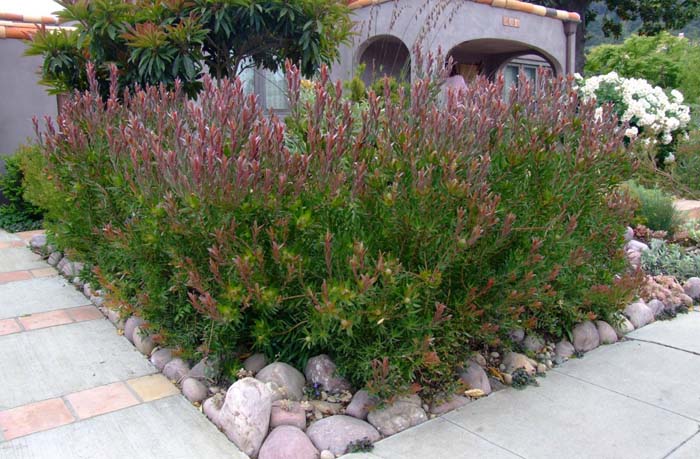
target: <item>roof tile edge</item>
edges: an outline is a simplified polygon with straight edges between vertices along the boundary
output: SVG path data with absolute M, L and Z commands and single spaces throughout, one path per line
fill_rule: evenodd
M 470 0 L 476 3 L 487 5 L 494 7 L 512 10 L 560 20 L 570 22 L 581 22 L 581 18 L 578 13 L 555 9 L 542 6 L 517 0 Z M 394 0 L 357 0 L 350 3 L 349 6 L 352 10 L 383 3 Z

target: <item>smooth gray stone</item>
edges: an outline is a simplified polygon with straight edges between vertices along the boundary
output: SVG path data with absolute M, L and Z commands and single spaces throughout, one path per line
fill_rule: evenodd
M 6 442 L 0 444 L 0 456 L 4 459 L 125 459 L 152 459 L 157 458 L 180 459 L 243 459 L 247 458 L 209 421 L 179 394 L 156 401 L 135 406 Z
M 522 457 L 544 459 L 560 459 L 564 451 L 567 459 L 612 458 L 661 458 L 698 430 L 697 422 L 668 411 L 551 370 L 546 377 L 539 380 L 540 387 L 530 387 L 521 391 L 511 389 L 498 392 L 488 397 L 469 404 L 442 417 Z M 428 439 L 414 435 L 418 443 Z M 582 364 L 591 360 L 592 356 L 581 359 Z
M 634 331 L 627 335 L 629 338 L 650 341 L 700 354 L 700 313 L 694 311 L 686 314 L 681 314 L 672 320 L 668 321 L 658 321 Z
M 637 341 L 627 341 L 599 349 L 589 354 L 583 359 L 571 361 L 555 370 L 556 371 L 648 403 L 656 406 L 700 421 L 700 382 L 697 377 L 700 373 L 700 356 L 659 345 Z
M 102 385 L 155 373 L 157 369 L 126 340 L 117 334 L 113 325 L 105 319 L 88 321 L 24 332 L 0 337 L 0 391 L 0 411 L 10 408 L 75 392 Z
M 9 248 L 3 249 L 0 258 L 0 272 L 7 272 L 45 268 L 49 266 L 44 261 L 41 256 L 32 252 L 27 248 L 18 247 L 20 248 Z
M 57 276 L 6 283 L 0 285 L 0 319 L 14 317 L 60 309 L 89 305 L 89 301 L 66 280 Z

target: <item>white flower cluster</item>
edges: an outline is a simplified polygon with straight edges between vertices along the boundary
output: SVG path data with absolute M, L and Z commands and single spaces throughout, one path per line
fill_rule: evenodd
M 690 121 L 690 112 L 689 107 L 683 104 L 683 96 L 681 92 L 673 89 L 668 96 L 663 89 L 657 86 L 653 87 L 645 79 L 626 78 L 620 77 L 615 71 L 605 75 L 595 76 L 585 79 L 576 75 L 579 90 L 584 100 L 594 99 L 601 104 L 612 102 L 622 122 L 628 122 L 631 127 L 625 133 L 628 138 L 632 139 L 640 135 L 650 139 L 655 144 L 657 140 L 666 145 L 670 144 L 676 134 L 684 130 Z

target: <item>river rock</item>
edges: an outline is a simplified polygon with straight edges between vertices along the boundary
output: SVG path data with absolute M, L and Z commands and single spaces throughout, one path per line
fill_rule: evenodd
M 618 338 L 622 338 L 627 334 L 634 331 L 635 327 L 627 318 L 623 316 L 618 324 L 614 328 L 617 334 Z
M 616 331 L 611 325 L 604 321 L 596 321 L 596 326 L 600 339 L 600 344 L 610 344 L 614 343 L 618 341 L 618 337 Z
M 274 428 L 279 426 L 286 425 L 294 426 L 302 430 L 306 430 L 306 412 L 299 402 L 288 400 L 279 400 L 272 403 L 270 421 L 270 428 Z
M 693 306 L 694 302 L 694 301 L 689 295 L 685 294 L 679 294 L 678 297 L 683 305 L 689 308 Z
M 290 365 L 282 362 L 276 362 L 266 366 L 256 374 L 256 378 L 265 383 L 270 383 L 274 392 L 273 397 L 275 400 L 286 399 L 297 401 L 301 400 L 303 394 L 303 390 L 306 382 L 303 374 Z
M 133 342 L 135 347 L 144 355 L 149 356 L 155 347 L 155 344 L 151 336 L 146 333 L 141 326 L 139 326 L 134 329 L 133 336 Z
M 663 312 L 666 308 L 666 307 L 663 302 L 660 301 L 656 299 L 652 299 L 646 303 L 647 307 L 650 308 L 654 316 L 657 316 Z
M 220 363 L 218 359 L 208 356 L 199 361 L 190 371 L 187 376 L 190 377 L 195 378 L 201 381 L 205 381 L 214 382 L 218 378 L 220 371 Z
M 629 251 L 633 251 L 642 252 L 650 250 L 649 246 L 646 244 L 642 242 L 635 240 L 630 240 L 625 246 L 625 250 Z
M 47 244 L 47 236 L 44 234 L 39 234 L 32 236 L 29 242 L 30 247 L 34 250 L 37 251 L 41 251 Z
M 173 358 L 173 354 L 171 349 L 161 348 L 152 353 L 150 359 L 151 363 L 160 371 L 164 371 L 163 370 L 166 364 L 170 362 Z
M 436 402 L 431 403 L 429 410 L 431 414 L 437 415 L 441 415 L 465 405 L 471 401 L 469 398 L 463 396 L 457 395 L 452 395 L 446 399 Z
M 213 396 L 205 400 L 202 406 L 202 410 L 205 415 L 218 427 L 220 427 L 220 421 L 219 417 L 221 408 L 224 402 L 224 394 L 218 393 Z
M 634 231 L 631 227 L 627 226 L 624 235 L 624 241 L 626 242 L 630 242 L 634 237 Z
M 525 331 L 522 329 L 514 329 L 516 330 L 512 330 L 509 334 L 509 336 L 513 342 L 518 343 L 522 342 L 525 338 Z
M 137 316 L 131 316 L 126 320 L 124 328 L 124 335 L 130 342 L 134 343 L 134 332 L 136 328 L 144 324 L 145 322 L 143 319 Z
M 467 363 L 467 368 L 461 372 L 459 376 L 461 381 L 467 385 L 471 389 L 480 389 L 487 395 L 491 393 L 492 389 L 489 381 L 488 376 L 483 368 L 475 362 L 471 361 Z
M 525 350 L 535 353 L 540 352 L 545 345 L 543 340 L 535 335 L 529 333 L 522 342 L 522 345 Z
M 535 375 L 536 371 L 536 363 L 527 357 L 526 355 L 510 351 L 510 352 L 505 353 L 502 363 L 506 366 L 506 372 L 511 374 L 516 370 L 520 368 L 524 369 L 527 373 L 531 375 Z
M 243 366 L 245 370 L 255 374 L 257 373 L 267 365 L 267 359 L 264 354 L 260 353 L 255 353 L 250 356 L 243 362 Z
M 186 377 L 182 383 L 182 392 L 185 397 L 192 403 L 197 403 L 202 401 L 206 398 L 208 394 L 208 390 L 207 386 L 197 379 L 190 377 Z
M 273 392 L 269 385 L 254 378 L 244 378 L 235 382 L 228 390 L 223 404 L 219 414 L 220 427 L 231 441 L 237 445 L 243 452 L 251 457 L 256 457 L 268 432 L 272 404 Z
M 342 415 L 335 415 L 317 421 L 311 424 L 307 430 L 307 434 L 318 450 L 328 450 L 337 455 L 345 454 L 349 444 L 363 440 L 374 442 L 378 441 L 381 437 L 378 431 L 370 424 L 354 417 Z
M 596 327 L 590 320 L 576 325 L 573 329 L 572 333 L 573 337 L 573 343 L 574 347 L 577 352 L 587 352 L 599 346 L 600 342 L 600 337 Z
M 169 379 L 178 382 L 188 374 L 189 368 L 188 364 L 179 358 L 174 358 L 164 366 L 163 370 L 163 374 Z
M 567 339 L 563 339 L 555 345 L 554 355 L 555 353 L 554 361 L 558 364 L 560 364 L 572 357 L 576 353 L 574 346 Z
M 259 452 L 258 459 L 318 459 L 320 454 L 311 441 L 303 431 L 294 426 L 284 425 L 274 429 L 265 440 Z
M 700 277 L 690 277 L 683 285 L 684 293 L 695 300 L 700 300 Z
M 359 390 L 354 395 L 350 403 L 346 408 L 346 414 L 362 420 L 366 419 L 370 409 L 376 405 L 379 401 L 374 397 L 370 396 L 366 390 Z
M 416 403 L 414 399 L 401 398 L 392 403 L 371 411 L 368 415 L 368 422 L 374 426 L 382 435 L 387 436 L 393 435 L 406 429 L 424 422 L 428 420 L 427 415 L 421 406 L 420 402 Z
M 350 383 L 344 378 L 338 375 L 335 363 L 325 353 L 318 356 L 310 358 L 306 365 L 304 373 L 308 382 L 330 393 L 337 393 L 351 388 Z
M 49 255 L 49 256 L 47 260 L 47 263 L 52 266 L 57 267 L 58 265 L 61 261 L 64 255 L 60 252 L 54 252 Z
M 66 277 L 70 279 L 74 277 L 79 275 L 79 273 L 84 269 L 84 264 L 79 262 L 73 262 L 69 261 L 69 262 L 64 263 L 62 267 L 60 268 L 60 272 Z
M 652 310 L 642 301 L 638 301 L 629 305 L 625 308 L 624 313 L 629 319 L 635 329 L 642 327 L 654 321 L 654 315 Z

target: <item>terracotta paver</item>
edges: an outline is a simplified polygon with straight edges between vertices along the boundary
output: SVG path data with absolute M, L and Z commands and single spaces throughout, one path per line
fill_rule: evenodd
M 138 395 L 144 402 L 148 402 L 169 396 L 174 395 L 179 393 L 178 388 L 169 381 L 166 377 L 161 374 L 155 374 L 133 379 L 126 382 Z
M 43 230 L 34 230 L 32 231 L 27 231 L 23 232 L 15 233 L 15 236 L 19 237 L 25 241 L 29 241 L 33 236 L 41 234 L 43 234 L 46 232 Z
M 10 440 L 18 437 L 68 424 L 74 421 L 74 418 L 65 404 L 62 400 L 57 398 L 34 403 L 4 411 L 0 411 L 0 429 L 5 440 Z
M 11 318 L 12 319 L 6 319 L 0 320 L 0 336 L 15 333 L 22 331 L 22 328 L 16 320 Z
M 74 409 L 75 412 L 80 419 L 84 419 L 118 410 L 139 404 L 139 400 L 134 396 L 124 383 L 120 382 L 94 388 L 71 394 L 65 397 Z
M 58 310 L 54 311 L 51 311 L 28 315 L 28 316 L 19 317 L 18 319 L 22 325 L 27 330 L 32 330 L 71 323 L 74 322 L 65 310 Z
M 23 241 L 2 241 L 4 242 L 0 242 L 0 249 L 11 248 L 23 247 L 27 244 Z
M 0 272 L 0 283 L 4 283 L 25 280 L 33 278 L 29 271 L 22 270 L 20 271 Z
M 30 271 L 31 275 L 35 278 L 49 277 L 52 276 L 58 275 L 58 272 L 55 268 L 51 267 L 46 267 L 48 268 L 44 268 L 34 269 Z
M 100 319 L 104 318 L 103 314 L 96 307 L 91 305 L 87 305 L 68 309 L 66 311 L 71 318 L 77 322 Z

